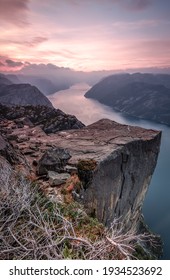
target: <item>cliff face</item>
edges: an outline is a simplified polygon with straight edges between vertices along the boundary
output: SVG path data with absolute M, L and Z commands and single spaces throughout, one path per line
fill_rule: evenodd
M 103 223 L 109 226 L 114 219 L 118 218 L 123 222 L 125 231 L 126 230 L 137 226 L 141 211 L 143 201 L 156 165 L 160 144 L 161 133 L 157 131 L 143 129 L 138 127 L 132 127 L 120 124 L 107 120 L 103 120 L 75 132 L 67 132 L 65 140 L 59 133 L 56 144 L 68 148 L 72 156 L 69 162 L 76 165 L 78 161 L 78 172 L 80 178 L 83 183 L 83 188 L 80 193 L 83 202 L 89 211 Z
M 96 217 L 105 225 L 110 226 L 115 218 L 123 223 L 123 229 L 125 232 L 130 229 L 137 229 L 141 213 L 142 204 L 152 176 L 156 164 L 159 151 L 161 135 L 160 131 L 151 130 L 119 124 L 113 121 L 103 119 L 91 125 L 77 129 L 61 131 L 54 133 L 46 134 L 39 125 L 27 122 L 21 124 L 16 119 L 10 120 L 2 119 L 0 128 L 3 138 L 5 134 L 6 139 L 17 153 L 23 155 L 30 169 L 30 174 L 37 178 L 41 184 L 55 193 L 69 185 L 69 193 L 76 199 L 83 203 L 90 214 Z M 4 155 L 7 144 L 3 142 L 1 155 Z M 39 170 L 46 170 L 41 175 Z M 67 179 L 72 181 L 72 183 L 67 184 Z M 45 157 L 45 165 L 42 164 Z M 76 180 L 74 176 L 78 176 Z M 76 181 L 75 185 L 73 181 Z

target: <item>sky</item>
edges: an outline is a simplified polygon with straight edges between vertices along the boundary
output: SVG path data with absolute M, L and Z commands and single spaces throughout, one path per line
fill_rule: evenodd
M 114 70 L 120 69 L 125 70 L 130 68 L 155 67 L 163 68 L 170 67 L 170 0 L 0 0 L 0 72 L 14 72 L 25 69 L 30 69 L 36 65 L 40 64 L 45 67 L 47 65 L 70 68 L 79 71 Z

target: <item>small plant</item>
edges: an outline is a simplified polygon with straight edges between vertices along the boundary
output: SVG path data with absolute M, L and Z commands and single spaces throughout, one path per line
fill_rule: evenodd
M 126 259 L 133 258 L 133 254 L 137 242 L 146 237 L 130 233 L 122 234 L 121 231 L 116 230 L 116 223 L 115 221 L 110 229 L 106 229 L 98 220 L 87 215 L 82 205 L 72 200 L 70 203 L 59 203 L 45 196 L 38 186 L 34 182 L 33 184 L 20 173 L 16 173 L 6 161 L 0 168 L 0 259 L 48 259 L 46 260 L 55 259 Z

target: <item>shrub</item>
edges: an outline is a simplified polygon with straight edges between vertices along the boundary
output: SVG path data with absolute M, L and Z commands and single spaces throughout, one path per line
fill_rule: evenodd
M 21 174 L 14 171 L 9 164 L 5 163 L 0 165 L 0 255 L 0 259 L 66 259 L 127 259 L 131 258 L 137 241 L 142 237 L 133 233 L 122 234 L 121 231 L 117 231 L 115 226 L 116 220 L 110 229 L 106 229 L 95 219 L 87 215 L 84 210 L 82 205 L 73 201 L 70 203 L 57 203 L 57 197 L 55 201 L 45 196 L 37 185 L 32 183 Z

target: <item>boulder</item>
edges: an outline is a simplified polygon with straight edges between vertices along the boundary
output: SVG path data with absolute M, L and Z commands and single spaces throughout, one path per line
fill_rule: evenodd
M 52 171 L 48 171 L 48 176 L 50 185 L 52 186 L 56 186 L 66 183 L 66 181 L 70 178 L 70 174 L 66 173 L 59 173 Z
M 47 171 L 53 171 L 61 173 L 64 169 L 64 168 L 67 164 L 68 161 L 71 157 L 70 153 L 66 150 L 68 149 L 58 148 L 51 148 L 45 152 L 41 158 L 38 163 L 37 170 L 38 175 L 45 175 L 49 172 Z

